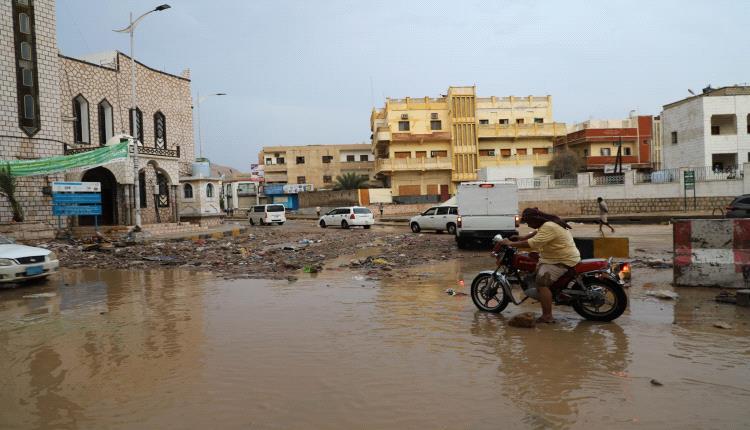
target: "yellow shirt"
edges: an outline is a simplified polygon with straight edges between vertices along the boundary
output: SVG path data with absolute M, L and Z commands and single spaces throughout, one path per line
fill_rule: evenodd
M 581 261 L 580 254 L 574 242 L 572 234 L 568 230 L 553 222 L 549 221 L 543 224 L 537 231 L 536 235 L 527 241 L 531 248 L 540 252 L 540 263 L 553 264 L 563 264 L 572 268 Z

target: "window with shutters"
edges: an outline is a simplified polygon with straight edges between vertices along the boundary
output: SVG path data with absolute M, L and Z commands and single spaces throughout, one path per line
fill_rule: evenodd
M 143 118 L 141 110 L 136 106 L 135 110 L 131 109 L 129 110 L 130 128 L 130 134 L 137 139 L 139 145 L 143 145 Z
M 162 112 L 156 112 L 154 115 L 154 130 L 155 148 L 166 149 L 167 145 L 166 122 L 166 118 Z
M 40 103 L 38 85 L 34 13 L 34 0 L 13 0 L 12 5 L 12 13 L 13 29 L 16 75 L 16 96 L 19 127 L 30 137 L 37 133 L 40 129 L 41 121 Z
M 192 199 L 193 197 L 193 188 L 191 184 L 185 184 L 183 188 L 184 196 L 185 199 Z
M 157 199 L 158 207 L 169 207 L 169 184 L 167 179 L 165 175 L 161 173 L 157 173 L 157 177 L 158 193 Z
M 80 94 L 73 99 L 74 127 L 74 142 L 87 144 L 90 143 L 90 129 L 89 106 L 88 101 Z
M 113 110 L 111 104 L 105 99 L 98 104 L 98 116 L 99 138 L 100 145 L 105 145 L 109 139 L 113 138 Z

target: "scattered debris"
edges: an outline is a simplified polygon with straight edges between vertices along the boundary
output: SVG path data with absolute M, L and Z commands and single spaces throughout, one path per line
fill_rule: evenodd
M 658 386 L 663 386 L 663 383 L 655 379 L 651 379 L 650 381 L 651 385 Z
M 647 290 L 646 295 L 652 296 L 660 299 L 669 300 L 674 300 L 678 298 L 679 296 L 678 294 L 672 291 L 666 290 L 658 290 L 656 291 L 648 291 Z
M 468 296 L 468 294 L 467 293 L 455 291 L 453 288 L 450 288 L 445 291 L 448 295 L 455 296 Z
M 729 324 L 725 322 L 721 321 L 716 321 L 718 322 L 714 322 L 713 327 L 714 327 L 722 329 L 732 329 L 733 327 Z
M 22 297 L 28 299 L 41 298 L 48 298 L 55 297 L 57 293 L 53 293 L 49 292 L 50 293 L 38 293 L 26 295 Z
M 536 325 L 536 317 L 534 313 L 530 312 L 523 312 L 525 313 L 518 314 L 512 317 L 508 322 L 509 326 L 525 328 L 534 328 Z
M 715 301 L 720 303 L 733 304 L 737 304 L 737 296 L 726 291 L 722 291 L 715 297 Z

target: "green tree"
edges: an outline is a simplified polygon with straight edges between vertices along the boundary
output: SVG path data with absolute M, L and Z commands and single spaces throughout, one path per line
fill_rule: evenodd
M 549 164 L 549 168 L 554 178 L 558 179 L 565 178 L 575 177 L 579 171 L 582 165 L 582 159 L 574 152 L 566 148 L 560 150 L 556 150 Z
M 12 175 L 9 163 L 4 166 L 0 166 L 0 193 L 4 194 L 8 200 L 13 214 L 13 221 L 18 222 L 24 222 L 24 214 L 21 205 L 16 199 L 16 178 Z
M 367 187 L 369 181 L 368 178 L 352 172 L 348 172 L 336 177 L 334 188 L 338 190 L 347 190 L 365 188 Z

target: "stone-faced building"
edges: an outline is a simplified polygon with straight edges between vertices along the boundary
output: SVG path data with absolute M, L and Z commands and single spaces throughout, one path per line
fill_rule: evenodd
M 180 175 L 190 174 L 190 163 L 194 160 L 191 92 L 188 71 L 178 76 L 159 71 L 136 62 L 137 104 L 135 125 L 131 119 L 130 108 L 130 58 L 118 51 L 76 59 L 60 55 L 60 78 L 61 116 L 71 119 L 63 124 L 62 131 L 66 155 L 91 150 L 106 144 L 114 136 L 124 134 L 136 137 L 139 142 L 140 200 L 143 224 L 179 221 L 177 191 Z M 70 175 L 67 179 L 102 182 L 103 211 L 102 220 L 104 224 L 134 224 L 133 164 L 131 159 Z
M 112 52 L 75 59 L 59 54 L 56 42 L 55 0 L 7 0 L 0 3 L 0 159 L 31 159 L 72 154 L 96 149 L 123 134 L 136 136 L 139 141 L 140 191 L 134 192 L 132 158 L 79 172 L 18 178 L 17 194 L 28 221 L 55 223 L 51 208 L 51 197 L 45 191 L 52 181 L 65 180 L 97 181 L 102 183 L 102 224 L 134 224 L 134 197 L 140 198 L 143 224 L 179 221 L 179 211 L 177 194 L 180 175 L 188 175 L 194 156 L 191 87 L 188 71 L 179 76 L 163 72 L 136 62 L 137 104 L 135 124 L 130 118 L 131 59 L 123 53 Z M 0 223 L 11 221 L 11 213 L 7 200 L 0 195 Z M 93 223 L 93 219 L 80 218 L 81 224 Z
M 7 0 L 0 2 L 0 159 L 29 159 L 63 155 L 64 143 L 61 139 L 62 122 L 60 112 L 59 62 L 56 38 L 55 1 Z M 17 182 L 17 194 L 28 221 L 52 221 L 51 198 L 42 192 L 51 182 L 64 179 L 62 174 L 19 178 Z M 0 195 L 0 223 L 10 222 L 12 216 L 7 199 Z

